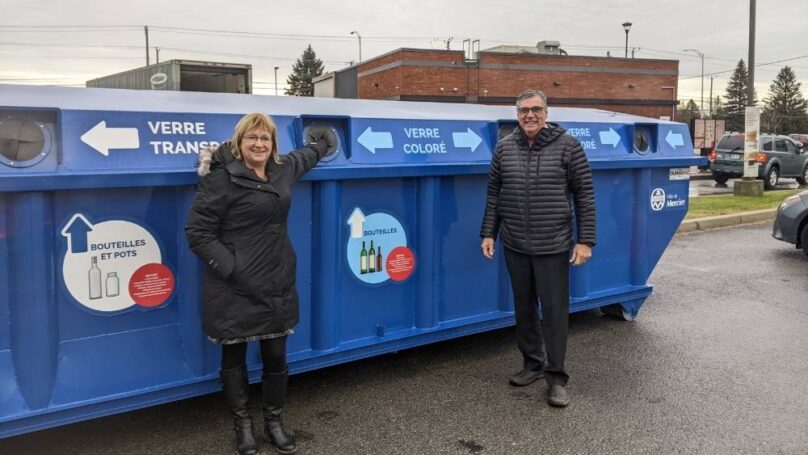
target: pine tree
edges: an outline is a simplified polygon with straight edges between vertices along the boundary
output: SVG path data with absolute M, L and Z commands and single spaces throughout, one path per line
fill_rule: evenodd
M 792 133 L 800 133 L 808 127 L 808 102 L 804 99 L 800 89 L 801 83 L 797 81 L 795 73 L 789 66 L 785 66 L 780 71 L 770 86 L 768 96 L 764 101 L 765 105 L 762 115 L 762 120 L 767 132 L 787 134 Z
M 297 96 L 314 96 L 313 78 L 322 75 L 324 70 L 324 66 L 321 60 L 317 58 L 310 44 L 307 48 L 303 53 L 302 57 L 297 60 L 292 69 L 292 73 L 288 76 L 287 81 L 288 87 L 285 91 L 286 95 Z
M 723 104 L 721 97 L 717 94 L 713 101 L 712 108 L 712 118 L 717 119 L 725 119 L 727 114 L 725 106 Z
M 676 118 L 678 122 L 689 124 L 693 119 L 701 118 L 701 117 L 698 105 L 691 99 L 685 104 L 685 105 L 677 109 Z
M 745 127 L 744 123 L 745 113 L 745 108 L 749 105 L 749 100 L 747 92 L 748 82 L 748 75 L 747 68 L 742 58 L 737 65 L 726 88 L 726 102 L 724 106 L 726 114 L 726 131 L 743 131 Z M 756 106 L 757 102 L 756 95 L 753 94 L 752 104 Z

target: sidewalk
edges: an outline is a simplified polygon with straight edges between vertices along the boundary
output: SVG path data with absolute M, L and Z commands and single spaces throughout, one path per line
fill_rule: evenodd
M 740 212 L 732 214 L 684 220 L 680 225 L 677 231 L 677 234 L 735 226 L 745 224 L 768 222 L 772 222 L 777 214 L 777 208 L 744 212 Z
M 753 211 L 739 212 L 732 214 L 700 218 L 684 220 L 680 225 L 677 231 L 677 234 L 706 230 L 716 229 L 754 223 L 772 222 L 777 214 L 777 208 Z M 690 180 L 712 180 L 712 173 L 707 169 L 703 169 L 691 168 Z

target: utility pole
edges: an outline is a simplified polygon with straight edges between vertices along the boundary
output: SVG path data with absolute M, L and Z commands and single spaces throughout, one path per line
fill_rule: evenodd
M 156 64 L 159 64 L 160 60 L 159 59 L 159 54 L 160 50 L 159 47 L 155 47 L 156 55 Z
M 754 78 L 755 56 L 755 26 L 756 4 L 756 0 L 750 0 L 749 38 L 748 61 L 748 92 L 749 106 L 753 106 L 754 92 Z
M 450 50 L 450 42 L 452 41 L 453 37 L 449 37 L 444 41 L 446 44 L 446 50 Z
M 733 190 L 734 195 L 742 195 L 763 196 L 764 183 L 756 178 L 759 173 L 758 153 L 759 149 L 760 116 L 759 110 L 754 103 L 754 76 L 755 22 L 756 0 L 750 0 L 749 33 L 749 46 L 748 79 L 747 83 L 748 99 L 744 117 L 744 128 L 745 132 L 743 162 L 743 178 L 735 183 Z
M 709 117 L 713 119 L 713 99 L 712 95 L 713 91 L 713 82 L 714 76 L 710 76 L 710 83 L 709 100 L 710 98 L 709 107 Z
M 274 79 L 275 87 L 275 95 L 278 96 L 278 89 L 277 74 L 279 67 L 275 65 L 274 69 L 275 81 Z
M 148 26 L 144 26 L 146 45 L 146 66 L 149 66 L 150 63 L 149 58 L 149 37 Z

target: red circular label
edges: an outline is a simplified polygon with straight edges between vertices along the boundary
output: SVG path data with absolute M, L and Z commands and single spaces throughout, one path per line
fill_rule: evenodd
M 149 308 L 158 306 L 162 304 L 169 298 L 173 291 L 175 283 L 173 274 L 171 270 L 163 264 L 155 263 L 151 263 L 143 266 L 136 270 L 130 279 L 128 289 L 132 298 L 138 305 Z
M 396 247 L 389 252 L 386 259 L 386 270 L 391 279 L 395 281 L 402 281 L 406 279 L 412 274 L 415 264 L 415 258 L 413 253 L 408 247 Z

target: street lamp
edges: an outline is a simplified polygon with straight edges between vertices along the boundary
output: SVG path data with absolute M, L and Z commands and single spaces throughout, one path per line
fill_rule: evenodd
M 704 90 L 704 54 L 700 51 L 696 49 L 685 49 L 684 52 L 695 52 L 699 57 L 701 61 L 701 93 L 700 110 L 703 111 L 704 109 L 704 102 L 703 98 Z
M 627 58 L 628 52 L 628 37 L 630 29 L 633 23 L 629 22 L 624 22 L 622 25 L 624 29 L 626 34 L 625 49 L 625 54 L 624 58 Z
M 274 67 L 275 83 L 275 95 L 278 96 L 278 89 L 277 74 L 279 67 L 277 66 Z
M 356 35 L 358 39 L 359 57 L 359 61 L 361 64 L 362 60 L 362 47 L 361 36 L 358 31 L 353 31 L 349 33 L 352 35 Z

